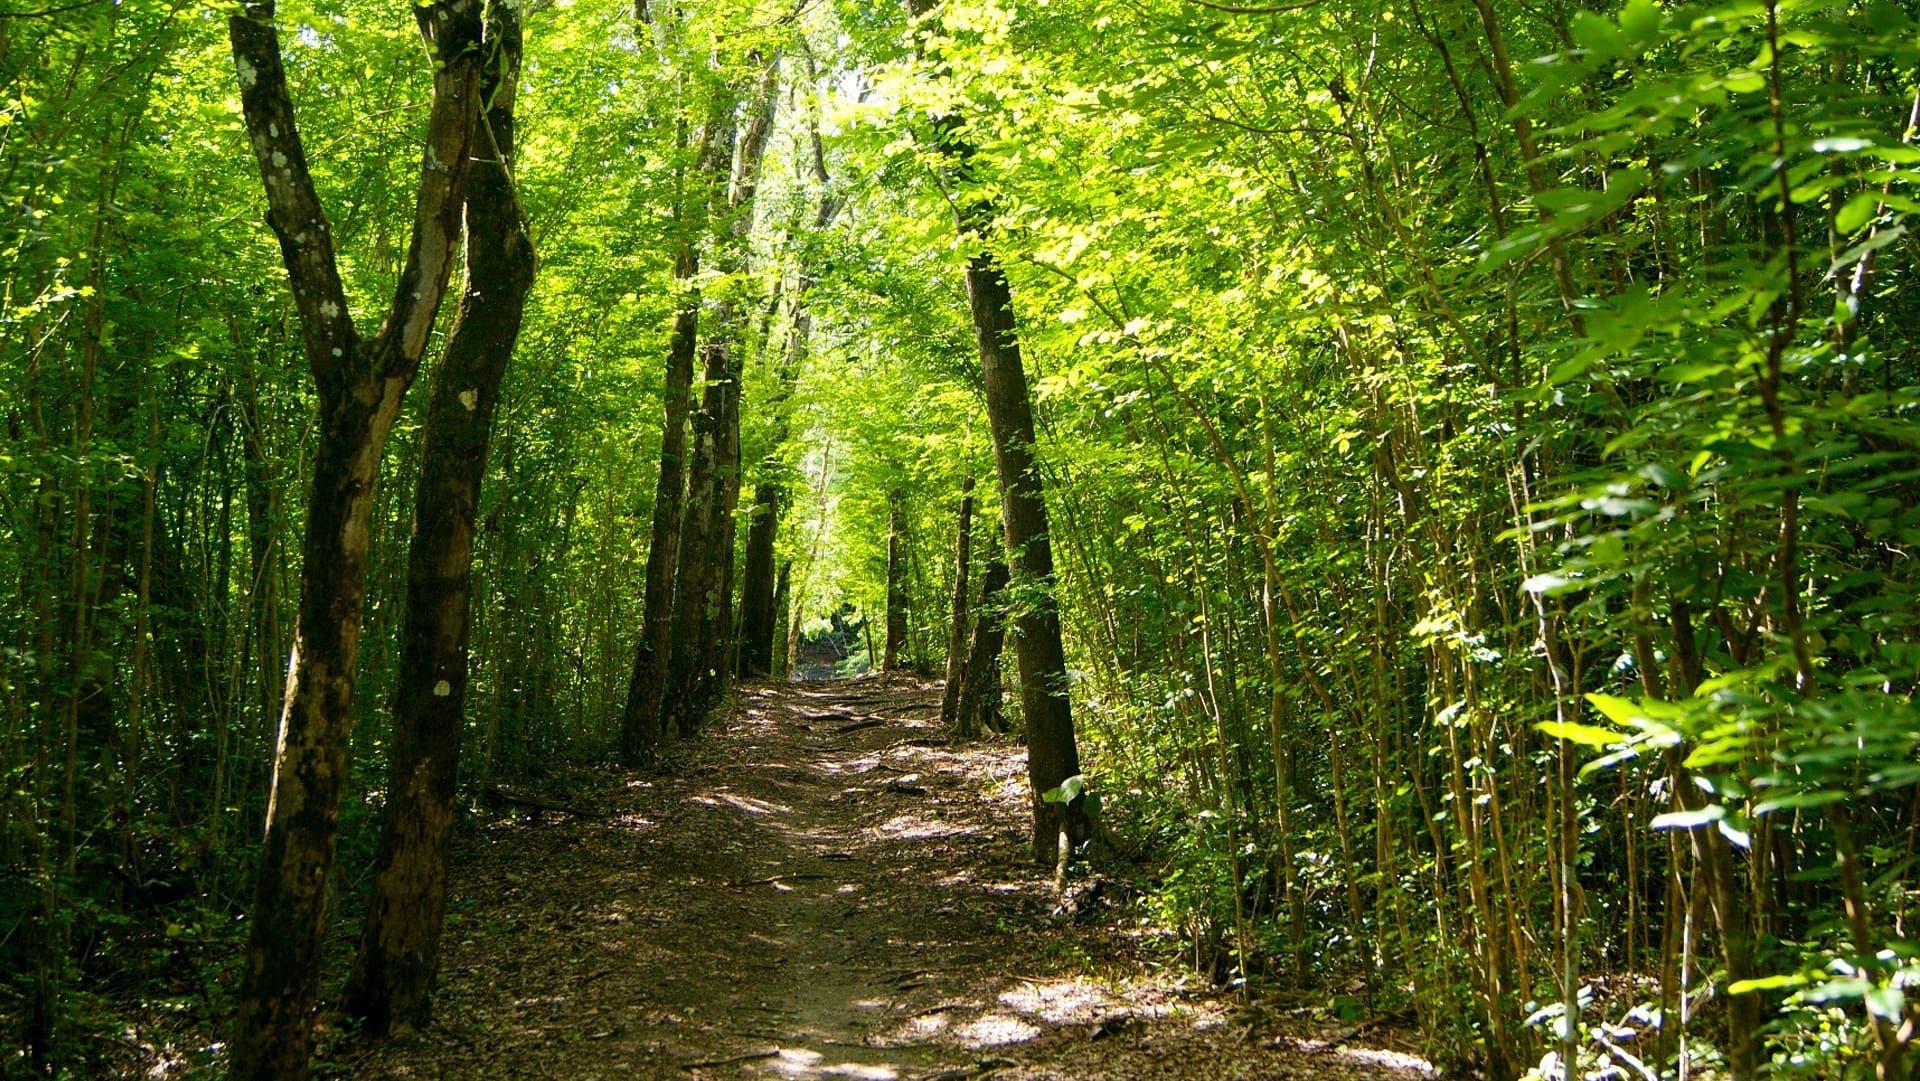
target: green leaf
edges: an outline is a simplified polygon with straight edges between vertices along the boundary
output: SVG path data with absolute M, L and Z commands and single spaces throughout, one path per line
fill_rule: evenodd
M 1829 268 L 1830 275 L 1841 271 L 1870 253 L 1892 245 L 1905 235 L 1906 229 L 1905 225 L 1894 225 L 1893 227 L 1876 231 L 1867 238 L 1849 248 L 1833 260 Z
M 1844 234 L 1850 234 L 1857 231 L 1876 215 L 1881 206 L 1879 193 L 1870 191 L 1856 194 L 1837 213 L 1834 220 L 1835 229 Z
M 1655 830 L 1674 829 L 1693 829 L 1716 823 L 1724 817 L 1726 812 L 1724 807 L 1714 804 L 1696 811 L 1667 812 L 1657 816 L 1650 822 L 1650 827 Z
M 1661 29 L 1663 16 L 1654 0 L 1629 0 L 1622 9 L 1619 18 L 1620 27 L 1623 33 L 1638 42 L 1647 43 L 1657 37 Z
M 1531 593 L 1537 593 L 1550 596 L 1571 591 L 1580 588 L 1582 583 L 1561 574 L 1545 573 L 1529 577 L 1522 584 L 1522 589 Z
M 1623 726 L 1630 725 L 1646 715 L 1637 703 L 1629 699 L 1597 693 L 1590 693 L 1585 696 L 1589 704 L 1610 720 Z
M 1608 747 L 1620 742 L 1627 737 L 1619 731 L 1571 722 L 1547 721 L 1537 723 L 1534 727 L 1539 731 L 1551 737 L 1587 746 Z
M 1641 466 L 1640 473 L 1654 483 L 1666 489 L 1678 491 L 1688 487 L 1689 479 L 1683 471 L 1660 462 L 1651 462 Z
M 1619 55 L 1625 50 L 1625 41 L 1614 24 L 1603 17 L 1591 12 L 1583 11 L 1574 17 L 1571 29 L 1575 42 L 1591 56 L 1598 58 L 1607 58 Z
M 1041 797 L 1043 801 L 1048 803 L 1067 804 L 1075 800 L 1085 791 L 1086 783 L 1083 775 L 1077 774 L 1068 778 L 1060 785 L 1043 793 Z
M 1803 998 L 1813 1003 L 1824 1003 L 1849 1000 L 1862 997 L 1874 988 L 1868 980 L 1860 978 L 1843 978 L 1828 981 L 1811 989 L 1803 994 Z
M 1808 981 L 1805 976 L 1798 974 L 1786 974 L 1769 976 L 1737 981 L 1728 987 L 1728 994 L 1739 995 L 1762 991 L 1769 991 L 1802 986 Z
M 1757 804 L 1754 809 L 1754 814 L 1768 814 L 1776 811 L 1819 807 L 1846 799 L 1848 794 L 1843 791 L 1828 791 L 1817 791 L 1789 793 L 1766 799 Z

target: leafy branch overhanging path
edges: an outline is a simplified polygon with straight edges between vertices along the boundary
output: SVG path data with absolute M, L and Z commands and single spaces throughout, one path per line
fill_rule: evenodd
M 730 716 L 648 776 L 606 774 L 593 817 L 512 805 L 461 840 L 436 1025 L 386 1044 L 344 1043 L 334 1068 L 364 1078 L 847 1077 L 875 1079 L 1329 1077 L 1410 1079 L 1426 1072 L 1387 1031 L 1248 1011 L 1193 976 L 1150 970 L 1128 929 L 1117 883 L 1059 913 L 1048 875 L 1028 858 L 1022 754 L 1013 743 L 949 744 L 937 724 L 939 684 L 868 680 L 826 684 L 745 685 Z

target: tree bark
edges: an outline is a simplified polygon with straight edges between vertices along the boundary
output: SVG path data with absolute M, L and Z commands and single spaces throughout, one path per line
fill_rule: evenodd
M 676 315 L 669 346 L 664 388 L 662 441 L 646 573 L 641 634 L 622 717 L 621 760 L 628 767 L 652 765 L 661 733 L 661 713 L 667 676 L 675 602 L 675 584 L 680 542 L 685 519 L 687 443 L 693 360 L 696 349 L 699 297 L 694 291 Z M 697 257 L 690 243 L 679 255 L 675 271 L 676 281 L 689 282 L 697 269 Z
M 682 533 L 676 589 L 673 644 L 663 704 L 663 722 L 684 735 L 692 735 L 707 711 L 723 696 L 731 675 L 730 657 L 735 526 L 733 517 L 739 496 L 741 315 L 730 298 L 715 304 L 703 352 L 706 388 L 693 425 L 697 436 L 689 473 L 686 525 Z M 779 64 L 777 58 L 765 67 L 753 98 L 754 107 L 737 136 L 728 195 L 728 224 L 715 260 L 723 273 L 738 273 L 748 266 L 748 241 L 761 165 L 775 111 Z
M 444 919 L 448 856 L 468 674 L 473 539 L 493 416 L 534 278 L 534 251 L 523 220 L 513 181 L 514 103 L 523 45 L 518 5 L 494 0 L 486 15 L 487 60 L 480 92 L 488 107 L 476 123 L 475 156 L 466 196 L 466 283 L 441 365 L 433 380 L 417 486 L 388 773 L 387 796 L 366 919 L 347 995 L 348 1007 L 375 1036 L 427 1023 Z
M 622 716 L 621 761 L 630 767 L 652 765 L 662 731 L 662 714 L 669 673 L 681 540 L 685 525 L 688 469 L 687 454 L 693 363 L 697 351 L 700 293 L 689 285 L 698 271 L 698 235 L 705 230 L 684 220 L 692 211 L 682 208 L 682 227 L 688 231 L 676 256 L 675 279 L 687 290 L 671 332 L 663 391 L 663 419 L 660 462 L 653 510 L 643 605 L 642 629 Z M 731 99 L 719 103 L 701 135 L 700 152 L 694 171 L 696 182 L 708 191 L 716 183 L 734 143 Z M 704 223 L 706 196 L 694 200 L 703 208 L 697 216 Z
M 896 488 L 889 492 L 889 524 L 886 553 L 886 593 L 885 636 L 881 668 L 883 673 L 892 673 L 901 664 L 901 655 L 906 649 L 910 601 L 907 593 L 904 538 L 906 507 L 904 490 Z
M 991 253 L 982 250 L 971 258 L 966 275 L 1002 495 L 1003 531 L 1020 597 L 1012 613 L 1028 754 L 1028 771 L 1033 819 L 1032 842 L 1036 860 L 1049 866 L 1058 859 L 1058 836 L 1063 832 L 1075 843 L 1085 834 L 1080 800 L 1067 804 L 1045 802 L 1041 796 L 1080 772 L 1066 679 L 1064 651 L 1054 584 L 1054 571 L 1041 478 L 1034 459 L 1035 430 L 1008 282 Z M 964 230 L 978 236 L 985 228 L 978 224 Z
M 785 645 L 788 635 L 786 629 L 790 624 L 790 602 L 792 561 L 788 560 L 780 564 L 773 601 L 773 626 L 776 631 L 776 640 L 782 647 L 772 659 L 773 666 L 771 672 L 773 678 L 785 680 L 791 675 Z
M 803 262 L 792 301 L 786 353 L 778 382 L 778 397 L 764 406 L 775 414 L 769 452 L 760 467 L 765 478 L 757 484 L 748 542 L 742 594 L 739 670 L 746 676 L 767 676 L 775 671 L 774 645 L 777 626 L 784 630 L 786 606 L 780 589 L 774 582 L 774 561 L 779 520 L 787 498 L 784 469 L 778 457 L 791 433 L 787 403 L 806 360 L 811 338 L 811 317 L 804 300 L 812 279 Z M 810 126 L 813 175 L 822 189 L 813 227 L 822 233 L 838 212 L 839 201 L 832 192 L 816 115 Z M 809 56 L 808 73 L 810 79 L 818 79 Z M 782 567 L 779 580 L 784 585 L 789 568 Z
M 726 461 L 730 443 L 725 428 L 730 410 L 737 425 L 737 407 L 727 400 L 737 393 L 737 374 L 733 373 L 726 341 L 710 341 L 704 349 L 706 386 L 700 410 L 693 418 L 695 449 L 690 463 L 688 496 L 679 554 L 671 654 L 662 712 L 663 723 L 683 737 L 692 735 L 715 699 L 717 677 L 708 637 L 722 620 L 721 607 L 730 560 L 722 558 L 721 545 L 730 546 L 731 507 L 727 505 Z
M 778 479 L 768 478 L 756 483 L 745 554 L 741 601 L 739 671 L 745 678 L 765 678 L 772 673 L 777 589 L 774 572 L 776 527 L 785 499 L 785 486 Z
M 781 608 L 774 598 L 777 591 L 774 570 L 778 524 L 788 495 L 783 466 L 777 459 L 790 434 L 787 400 L 805 363 L 811 335 L 811 317 L 804 304 L 804 290 L 808 280 L 803 272 L 800 293 L 794 297 L 785 357 L 778 377 L 778 398 L 765 404 L 775 415 L 770 449 L 760 468 L 765 478 L 757 484 L 748 541 L 742 594 L 740 670 L 746 676 L 766 676 L 772 671 L 777 615 Z
M 334 855 L 362 615 L 370 512 L 381 451 L 401 399 L 415 374 L 449 277 L 459 233 L 462 190 L 479 101 L 481 21 L 478 0 L 444 0 L 414 8 L 421 30 L 438 54 L 410 248 L 385 319 L 371 340 L 359 338 L 342 285 L 326 219 L 310 178 L 284 72 L 271 0 L 260 0 L 228 21 L 247 133 L 267 194 L 269 223 L 278 238 L 301 322 L 304 350 L 320 396 L 319 436 L 307 512 L 299 615 L 282 716 L 229 1073 L 237 1081 L 303 1078 L 306 1073 L 325 919 L 326 889 Z
M 985 729 L 1003 733 L 1007 727 L 1002 713 L 1000 660 L 1005 640 L 1005 592 L 1011 572 L 1003 559 L 990 562 L 983 576 L 979 617 L 973 628 L 971 644 L 958 693 L 954 726 L 956 734 L 964 738 L 977 738 Z
M 736 515 L 741 487 L 741 455 L 740 422 L 742 394 L 742 374 L 739 353 L 740 328 L 735 322 L 728 340 L 717 344 L 728 353 L 718 396 L 718 410 L 715 420 L 715 456 L 717 471 L 712 480 L 715 491 L 710 510 L 715 519 L 711 531 L 715 539 L 712 602 L 706 609 L 700 641 L 705 646 L 705 659 L 700 669 L 706 683 L 702 695 L 707 709 L 718 703 L 732 682 L 734 673 L 733 592 L 737 527 Z
M 1060 834 L 1076 843 L 1086 832 L 1082 800 L 1050 804 L 1041 797 L 1080 771 L 1067 682 L 1043 487 L 1034 459 L 1035 430 L 1009 283 L 988 245 L 994 212 L 990 202 L 963 190 L 955 201 L 958 231 L 976 247 L 965 273 L 1002 498 L 1003 533 L 1020 599 L 1012 611 L 1027 739 L 1034 858 L 1050 867 L 1058 861 Z M 973 148 L 966 142 L 964 118 L 950 114 L 932 120 L 938 150 L 954 167 L 955 178 L 965 185 Z M 932 10 L 935 0 L 905 0 L 909 19 L 916 22 Z
M 944 727 L 956 728 L 959 717 L 960 693 L 968 663 L 966 652 L 970 622 L 969 603 L 969 588 L 974 478 L 969 474 L 963 482 L 956 534 L 956 556 L 946 668 L 946 677 L 940 721 Z

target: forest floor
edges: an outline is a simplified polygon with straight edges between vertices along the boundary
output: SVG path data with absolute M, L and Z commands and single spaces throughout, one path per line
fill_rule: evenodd
M 1008 742 L 949 744 L 937 723 L 939 684 L 872 680 L 744 686 L 731 713 L 699 739 L 678 745 L 658 772 L 644 778 L 607 773 L 601 790 L 570 795 L 580 814 L 509 805 L 459 843 L 436 1022 L 430 1029 L 378 1044 L 331 1032 L 316 1076 L 365 1078 L 864 1078 L 868 1079 L 1341 1078 L 1411 1081 L 1429 1071 L 1392 1033 L 1247 1006 L 1174 964 L 1156 965 L 1127 906 L 1096 897 L 1075 918 L 1058 913 L 1050 876 L 1028 859 L 1023 752 Z

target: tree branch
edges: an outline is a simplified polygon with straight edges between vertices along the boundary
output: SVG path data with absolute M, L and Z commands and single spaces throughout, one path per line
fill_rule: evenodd
M 251 4 L 229 19 L 229 37 L 240 88 L 245 126 L 268 201 L 267 221 L 277 237 L 294 296 L 307 357 L 316 377 L 324 383 L 336 376 L 359 343 L 341 280 L 328 223 L 312 182 L 283 67 L 272 0 Z
M 371 345 L 372 358 L 380 373 L 410 379 L 426 347 L 437 310 L 446 289 L 461 230 L 464 179 L 470 162 L 476 117 L 481 109 L 480 95 L 482 23 L 479 0 L 442 0 L 429 6 L 415 8 L 423 37 L 435 46 L 436 63 L 432 104 L 416 199 L 416 211 L 407 259 L 397 280 L 392 303 Z
M 1274 5 L 1242 5 L 1222 3 L 1215 0 L 1186 0 L 1189 2 L 1210 9 L 1227 13 L 1247 15 L 1274 14 L 1305 9 L 1318 5 L 1323 0 L 1294 0 L 1294 2 Z
M 18 12 L 8 12 L 0 11 L 0 21 L 11 19 L 17 20 L 45 18 L 107 3 L 110 0 L 78 0 L 78 2 L 55 6 L 34 11 Z

